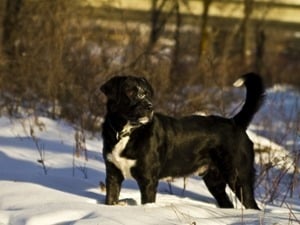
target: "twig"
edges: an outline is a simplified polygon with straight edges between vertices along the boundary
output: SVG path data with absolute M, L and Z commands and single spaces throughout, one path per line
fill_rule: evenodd
M 297 223 L 300 224 L 300 221 L 296 216 L 289 205 L 286 203 L 285 204 L 289 210 L 290 211 L 290 215 L 294 218 Z
M 35 145 L 40 157 L 41 158 L 36 161 L 41 164 L 45 175 L 47 175 L 48 171 L 46 166 L 45 163 L 45 149 L 44 144 L 40 144 L 38 138 L 35 136 L 33 127 L 30 124 L 30 135 Z
M 72 173 L 73 171 L 73 176 L 75 176 L 75 168 L 77 167 L 83 174 L 85 179 L 89 178 L 88 177 L 88 170 L 86 164 L 87 160 L 88 162 L 88 157 L 86 145 L 84 131 L 82 130 L 77 130 L 75 133 L 74 137 L 75 141 L 75 147 L 73 150 L 73 157 L 72 161 L 73 167 Z M 83 165 L 77 166 L 76 167 L 76 162 L 75 157 L 79 158 L 83 152 L 84 156 L 84 159 L 85 161 Z

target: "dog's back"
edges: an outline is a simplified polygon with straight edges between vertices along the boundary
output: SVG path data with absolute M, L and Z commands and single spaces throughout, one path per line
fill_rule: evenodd
M 253 146 L 245 131 L 242 127 L 236 125 L 232 119 L 225 118 L 217 116 L 200 116 L 196 115 L 179 118 L 175 118 L 158 113 L 155 113 L 152 124 L 148 129 L 157 133 L 152 134 L 161 138 L 155 140 L 156 142 L 152 144 L 159 153 L 166 155 L 162 158 L 166 161 L 161 161 L 161 167 L 160 178 L 169 177 L 180 177 L 195 173 L 201 168 L 205 167 L 211 163 L 211 156 L 215 156 L 215 160 L 224 160 L 223 156 L 226 155 L 232 157 L 240 155 L 236 152 L 248 151 L 246 154 L 252 154 L 247 147 L 245 150 L 244 146 Z M 157 129 L 153 129 L 153 127 L 157 127 Z M 221 158 L 217 159 L 219 155 Z

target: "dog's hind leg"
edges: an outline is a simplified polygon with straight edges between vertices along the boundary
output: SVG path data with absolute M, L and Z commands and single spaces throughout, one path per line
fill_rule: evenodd
M 229 181 L 228 183 L 230 187 L 236 195 L 242 204 L 247 208 L 255 209 L 259 209 L 255 200 L 254 195 L 253 182 L 254 174 L 255 173 L 252 172 L 248 173 L 240 173 L 238 174 L 234 177 L 229 177 Z M 247 174 L 249 176 L 244 176 Z
M 255 200 L 254 196 L 254 192 L 252 186 L 248 185 L 244 185 L 240 188 L 241 196 L 242 196 L 241 201 L 245 207 L 245 208 L 252 209 L 258 209 L 259 211 L 259 208 Z
M 223 177 L 219 170 L 215 167 L 211 167 L 207 173 L 203 178 L 206 185 L 211 194 L 213 195 L 216 200 L 218 204 L 221 208 L 233 208 L 233 205 L 225 191 L 226 186 L 226 182 Z
M 242 152 L 246 152 L 249 154 L 240 155 L 236 155 L 236 157 L 232 158 L 231 163 L 227 165 L 226 170 L 223 171 L 227 182 L 229 186 L 238 198 L 243 205 L 247 208 L 255 209 L 259 209 L 255 200 L 254 195 L 254 190 L 255 170 L 253 166 L 254 162 L 254 158 L 253 147 L 252 143 L 249 142 L 248 148 Z

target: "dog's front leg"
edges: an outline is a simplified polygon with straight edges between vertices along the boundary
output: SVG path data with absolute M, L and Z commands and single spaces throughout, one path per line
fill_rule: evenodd
M 144 178 L 137 179 L 138 184 L 140 189 L 141 195 L 141 203 L 143 204 L 150 203 L 154 203 L 156 199 L 156 195 L 158 183 L 158 179 L 151 177 L 153 178 L 148 178 L 142 177 Z
M 113 165 L 109 163 L 107 163 L 106 168 L 106 198 L 105 203 L 108 205 L 113 205 L 118 204 L 118 202 L 121 186 L 122 182 L 124 179 L 124 178 L 120 170 Z

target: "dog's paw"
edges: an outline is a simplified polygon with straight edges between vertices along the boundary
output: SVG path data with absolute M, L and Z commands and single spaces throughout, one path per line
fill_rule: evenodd
M 124 206 L 131 205 L 134 206 L 132 205 L 137 205 L 137 201 L 133 199 L 129 198 L 125 198 L 127 199 L 122 199 L 118 201 L 117 205 Z
M 102 181 L 99 182 L 99 187 L 101 192 L 106 192 L 106 186 L 104 182 Z

